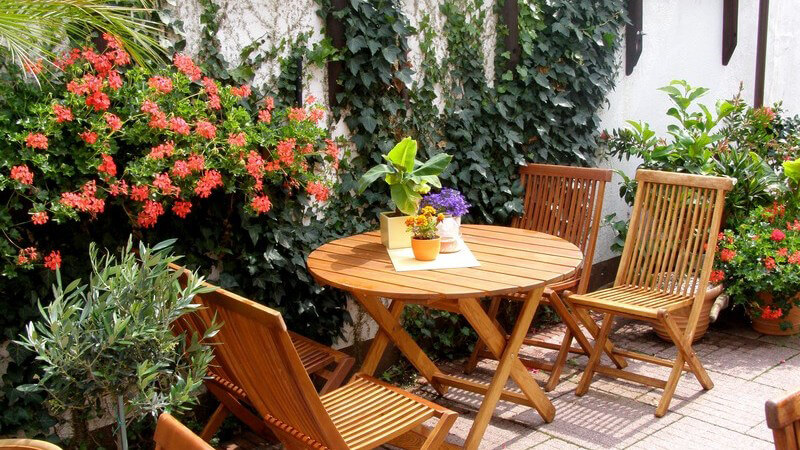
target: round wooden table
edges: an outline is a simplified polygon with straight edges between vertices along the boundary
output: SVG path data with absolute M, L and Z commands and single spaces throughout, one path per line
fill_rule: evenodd
M 332 241 L 316 249 L 308 256 L 307 263 L 310 272 L 320 284 L 336 287 L 350 292 L 377 323 L 380 328 L 359 371 L 372 376 L 388 344 L 392 342 L 440 394 L 446 394 L 447 385 L 483 394 L 485 398 L 465 443 L 465 448 L 477 448 L 497 403 L 501 399 L 535 407 L 547 423 L 553 420 L 556 410 L 516 355 L 528 331 L 545 287 L 573 275 L 583 262 L 583 255 L 575 245 L 561 238 L 543 233 L 514 228 L 482 225 L 462 225 L 464 241 L 480 263 L 479 267 L 396 272 L 377 230 Z M 399 320 L 404 306 L 409 303 L 415 303 L 464 315 L 489 350 L 499 361 L 494 377 L 489 385 L 442 373 L 404 330 Z M 521 293 L 527 293 L 517 321 L 509 338 L 486 313 L 480 303 L 481 297 Z M 521 389 L 522 393 L 504 390 L 505 383 L 510 376 Z M 381 297 L 393 300 L 389 309 L 381 302 Z

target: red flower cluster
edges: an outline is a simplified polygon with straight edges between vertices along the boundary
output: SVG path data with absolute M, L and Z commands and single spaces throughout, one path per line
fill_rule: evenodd
M 725 276 L 724 272 L 721 270 L 715 270 L 711 272 L 710 277 L 709 279 L 711 283 L 716 284 L 717 284 L 724 280 Z
M 160 216 L 164 214 L 164 208 L 162 204 L 158 202 L 150 200 L 147 200 L 143 208 L 139 213 L 137 217 L 137 224 L 143 228 L 150 228 L 154 226 Z
M 771 234 L 770 238 L 774 241 L 779 242 L 785 239 L 786 237 L 785 233 L 782 231 L 778 229 L 774 229 Z
M 152 148 L 150 153 L 148 155 L 149 158 L 156 159 L 162 159 L 166 157 L 170 157 L 174 151 L 174 141 L 168 141 L 164 143 Z
M 203 77 L 203 85 L 209 98 L 208 104 L 211 109 L 217 110 L 221 109 L 221 102 L 218 93 L 218 87 L 215 81 L 208 77 Z
M 41 212 L 36 212 L 32 214 L 32 220 L 33 224 L 38 225 L 42 225 L 47 223 L 49 219 L 47 212 L 43 211 L 39 211 Z
M 770 257 L 766 257 L 764 260 L 764 265 L 766 269 L 766 270 L 771 271 L 769 270 L 774 270 L 776 266 L 776 262 L 774 258 Z
M 777 217 L 784 217 L 785 213 L 785 206 L 774 201 L 773 206 L 764 208 L 762 215 L 763 218 L 770 223 L 773 223 Z
M 245 133 L 241 132 L 239 133 L 230 133 L 227 141 L 231 146 L 236 147 L 244 147 L 246 144 L 246 137 Z
M 176 196 L 180 194 L 180 188 L 172 184 L 172 180 L 167 173 L 161 173 L 156 176 L 153 182 L 153 186 L 159 189 L 163 195 L 172 196 Z
M 48 139 L 44 134 L 40 133 L 29 133 L 25 140 L 26 146 L 35 149 L 47 150 L 48 146 Z
M 106 113 L 104 117 L 105 117 L 106 122 L 112 132 L 119 131 L 122 127 L 122 122 L 120 118 L 114 114 L 110 113 Z
M 53 111 L 56 117 L 56 122 L 60 123 L 73 121 L 74 117 L 70 108 L 61 105 L 55 102 L 52 106 Z
M 212 190 L 215 188 L 223 185 L 222 176 L 219 171 L 212 169 L 206 171 L 196 184 L 194 191 L 200 198 L 206 198 L 210 196 Z
M 116 197 L 122 195 L 122 196 L 127 195 L 128 191 L 128 187 L 127 183 L 123 180 L 118 180 L 110 185 L 109 190 L 109 194 Z
M 789 264 L 800 264 L 800 251 L 796 251 L 790 255 L 787 260 Z
M 271 123 L 271 111 L 267 109 L 263 109 L 259 111 L 258 116 L 258 121 L 264 123 L 268 124 Z
M 98 138 L 98 134 L 94 132 L 90 131 L 85 131 L 79 134 L 80 138 L 90 145 L 94 144 L 97 140 Z
M 184 119 L 180 117 L 172 117 L 169 122 L 169 126 L 170 130 L 178 134 L 186 136 L 190 135 L 190 127 Z
M 13 166 L 10 173 L 11 178 L 25 185 L 31 185 L 33 182 L 33 175 L 29 168 L 25 165 Z
M 98 172 L 105 174 L 109 177 L 115 177 L 117 173 L 117 168 L 115 163 L 110 155 L 106 154 L 101 154 L 102 163 L 97 168 Z
M 145 185 L 138 185 L 132 187 L 130 196 L 132 200 L 142 202 L 146 200 L 149 196 L 149 187 Z
M 787 230 L 792 231 L 800 231 L 800 220 L 796 219 L 795 218 L 794 222 L 787 222 L 786 225 Z
M 148 99 L 143 101 L 141 108 L 141 111 L 149 115 L 150 122 L 149 120 L 148 126 L 155 129 L 166 129 L 169 125 L 165 114 L 156 103 Z
M 277 151 L 280 162 L 288 166 L 294 162 L 294 148 L 296 144 L 296 139 L 290 138 L 291 139 L 286 139 L 278 143 L 277 147 Z
M 268 212 L 271 208 L 272 204 L 268 196 L 266 195 L 259 196 L 255 196 L 251 202 L 251 206 L 256 213 L 260 214 Z
M 231 90 L 231 94 L 237 97 L 244 98 L 249 97 L 251 94 L 251 88 L 247 85 L 243 85 L 240 87 L 231 87 L 230 92 Z
M 775 320 L 779 319 L 783 316 L 783 312 L 781 308 L 771 308 L 768 304 L 762 308 L 761 318 L 768 320 Z
M 97 188 L 95 180 L 85 183 L 80 192 L 66 192 L 62 193 L 60 202 L 64 205 L 71 208 L 76 209 L 82 212 L 89 212 L 94 215 L 104 212 L 105 200 L 96 197 Z
M 35 247 L 26 247 L 28 248 L 21 249 L 17 257 L 17 265 L 23 265 L 28 264 L 34 262 L 39 259 L 39 255 Z
M 311 195 L 319 202 L 324 202 L 328 200 L 330 194 L 330 190 L 327 186 L 320 182 L 309 182 L 306 187 L 306 191 Z
M 185 218 L 191 211 L 192 204 L 188 201 L 177 201 L 172 205 L 172 210 L 177 216 L 181 218 Z
M 207 139 L 214 139 L 216 136 L 216 127 L 210 122 L 203 120 L 199 120 L 195 126 L 195 130 L 198 135 Z
M 720 253 L 720 260 L 723 262 L 730 262 L 736 256 L 736 252 L 733 250 L 727 248 L 723 248 Z
M 45 257 L 44 262 L 44 266 L 49 269 L 55 271 L 59 269 L 62 263 L 60 251 L 53 251 L 46 256 Z
M 148 79 L 148 86 L 152 89 L 160 93 L 170 93 L 173 88 L 172 80 L 170 78 L 162 76 L 155 76 Z
M 289 120 L 296 121 L 301 121 L 305 120 L 306 116 L 306 113 L 305 109 L 301 108 L 290 108 L 288 115 Z
M 192 81 L 196 81 L 200 79 L 202 75 L 202 71 L 193 61 L 189 56 L 177 52 L 174 56 L 174 64 L 177 69 L 181 72 L 188 76 Z

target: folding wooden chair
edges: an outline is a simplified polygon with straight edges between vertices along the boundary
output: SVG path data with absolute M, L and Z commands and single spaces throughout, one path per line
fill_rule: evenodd
M 558 294 L 577 288 L 577 293 L 585 293 L 587 289 L 600 221 L 606 182 L 611 180 L 612 170 L 606 169 L 537 164 L 531 164 L 520 169 L 521 182 L 525 189 L 523 216 L 513 218 L 512 226 L 559 236 L 578 246 L 584 254 L 584 266 L 570 278 L 547 287 L 541 302 L 551 305 L 568 328 L 560 345 L 536 339 L 525 339 L 523 344 L 558 350 L 558 356 L 552 365 L 528 359 L 522 360 L 527 366 L 552 372 L 544 389 L 549 392 L 558 384 L 561 372 L 570 352 L 588 354 L 592 348 L 574 318 Z M 480 339 L 464 368 L 465 373 L 472 372 L 481 358 L 494 358 Z M 512 296 L 491 298 L 487 313 L 495 319 L 502 299 L 521 301 L 525 299 L 524 293 Z M 621 357 L 611 353 L 612 347 L 610 342 L 607 347 L 617 368 L 624 368 L 627 362 Z M 589 333 L 596 336 L 600 329 L 589 319 Z M 572 348 L 572 338 L 577 338 L 580 348 Z
M 585 370 L 576 391 L 579 396 L 586 393 L 595 372 L 664 389 L 655 414 L 659 418 L 666 413 L 683 370 L 692 372 L 705 390 L 711 389 L 713 384 L 691 347 L 713 264 L 715 248 L 724 206 L 725 192 L 732 188 L 732 180 L 727 178 L 643 170 L 638 170 L 636 177 L 638 185 L 625 245 L 613 287 L 586 294 L 569 295 L 567 300 L 574 308 L 595 310 L 604 313 L 604 318 Z M 676 359 L 672 361 L 636 352 L 624 351 L 626 357 L 673 368 L 667 381 L 616 369 L 597 366 L 609 336 L 615 315 L 653 323 L 660 323 L 669 333 L 671 339 L 678 349 Z M 685 307 L 691 308 L 685 332 L 681 332 L 671 313 Z
M 155 445 L 155 450 L 213 450 L 213 448 L 202 439 L 169 414 L 163 412 L 159 417 L 154 437 Z
M 773 430 L 774 442 L 776 450 L 800 450 L 800 388 L 796 392 L 782 397 L 767 401 L 765 406 L 767 426 Z
M 276 311 L 221 289 L 196 296 L 197 302 L 205 307 L 196 313 L 207 323 L 214 315 L 224 325 L 212 340 L 218 357 L 249 403 L 260 416 L 262 422 L 290 449 L 303 448 L 355 449 L 372 448 L 391 442 L 414 442 L 421 434 L 425 436 L 419 447 L 425 449 L 439 449 L 458 414 L 436 404 L 363 374 L 356 374 L 348 384 L 320 396 L 315 389 L 280 314 Z M 438 418 L 436 426 L 429 431 L 421 425 L 433 416 Z M 414 434 L 411 440 L 406 434 Z
M 252 412 L 246 395 L 230 370 L 230 363 L 215 351 L 215 356 L 210 368 L 205 384 L 208 390 L 219 400 L 220 404 L 210 418 L 200 435 L 206 441 L 210 440 L 222 424 L 229 414 L 233 414 L 255 432 L 265 438 L 269 438 L 273 435 L 265 426 L 263 421 Z M 354 358 L 348 355 L 295 333 L 289 332 L 290 337 L 307 373 L 322 378 L 325 382 L 319 393 L 325 394 L 340 386 L 354 364 Z M 198 314 L 184 315 L 175 325 L 178 329 L 197 333 L 201 336 L 211 323 Z M 171 264 L 171 269 L 181 272 L 179 282 L 185 288 L 191 272 L 182 267 Z

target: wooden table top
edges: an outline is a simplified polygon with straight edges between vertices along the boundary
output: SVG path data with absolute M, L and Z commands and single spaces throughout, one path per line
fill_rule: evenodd
M 336 240 L 323 245 L 309 254 L 306 262 L 311 273 L 320 284 L 333 286 L 344 290 L 395 299 L 418 300 L 451 299 L 509 294 L 526 291 L 562 280 L 574 274 L 583 262 L 583 255 L 575 245 L 561 238 L 543 233 L 508 227 L 481 225 L 461 225 L 464 240 L 481 265 L 477 267 L 396 272 L 377 230 Z

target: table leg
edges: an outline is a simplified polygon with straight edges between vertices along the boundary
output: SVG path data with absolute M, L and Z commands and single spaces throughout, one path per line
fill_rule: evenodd
M 476 298 L 459 299 L 459 307 L 476 332 L 499 362 L 497 369 L 473 424 L 465 443 L 465 449 L 477 449 L 509 376 L 515 381 L 546 422 L 551 422 L 555 415 L 555 408 L 519 359 L 518 351 L 529 329 L 536 310 L 540 302 L 544 287 L 531 290 L 524 302 L 515 326 L 508 340 L 505 339 L 505 335 L 488 316 Z
M 389 336 L 380 328 L 373 339 L 373 340 L 358 372 L 373 376 L 390 342 Z M 393 319 L 398 320 L 402 314 L 405 304 L 403 300 L 392 300 L 389 311 Z M 370 297 L 366 301 L 375 302 L 380 302 L 380 299 L 376 297 Z M 359 303 L 363 303 L 359 299 Z
M 355 298 L 377 323 L 381 330 L 422 375 L 440 395 L 444 395 L 448 389 L 433 377 L 441 373 L 435 365 L 425 354 L 403 328 L 399 320 L 399 313 L 395 316 L 376 298 L 361 294 L 354 294 Z M 375 354 L 384 352 L 380 347 L 376 347 Z M 385 350 L 386 343 L 381 344 Z M 372 347 L 369 354 L 372 356 Z M 371 360 L 375 359 L 374 355 Z

